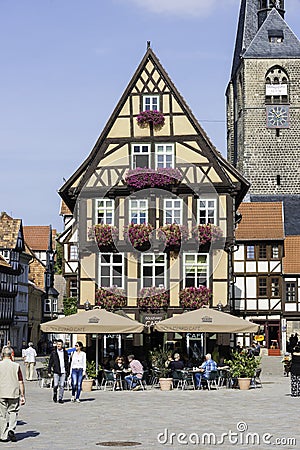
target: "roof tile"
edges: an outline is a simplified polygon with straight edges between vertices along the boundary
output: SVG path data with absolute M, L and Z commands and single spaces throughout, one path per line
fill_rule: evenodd
M 284 232 L 283 209 L 282 202 L 253 202 L 247 203 L 245 202 L 240 205 L 238 210 L 242 215 L 242 220 L 238 226 L 236 232 L 236 240 L 280 240 L 284 239 Z
M 300 257 L 299 259 L 300 251 L 300 236 L 287 236 L 285 240 L 285 255 L 283 259 L 283 272 L 286 274 L 300 274 Z

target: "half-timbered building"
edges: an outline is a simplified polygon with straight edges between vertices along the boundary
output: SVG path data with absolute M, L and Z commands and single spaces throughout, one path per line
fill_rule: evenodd
M 87 159 L 62 187 L 59 192 L 74 218 L 73 232 L 69 232 L 72 244 L 75 236 L 78 241 L 79 255 L 78 279 L 79 283 L 79 304 L 82 309 L 87 302 L 111 309 L 121 307 L 130 316 L 150 324 L 168 315 L 179 314 L 185 309 L 193 307 L 187 292 L 191 293 L 191 288 L 203 289 L 207 296 L 202 301 L 207 302 L 213 307 L 227 306 L 231 295 L 231 252 L 234 248 L 234 234 L 236 211 L 249 186 L 245 179 L 227 162 L 215 148 L 149 45 L 146 53 Z M 131 344 L 135 346 L 143 345 L 143 336 L 137 336 Z M 107 289 L 111 294 L 110 298 L 106 293 Z

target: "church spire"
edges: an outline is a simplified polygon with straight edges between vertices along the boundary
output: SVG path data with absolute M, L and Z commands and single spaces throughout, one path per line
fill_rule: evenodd
M 258 27 L 260 27 L 265 20 L 270 11 L 274 8 L 278 10 L 279 13 L 282 17 L 284 20 L 284 12 L 285 14 L 284 7 L 284 0 L 259 0 L 258 4 Z

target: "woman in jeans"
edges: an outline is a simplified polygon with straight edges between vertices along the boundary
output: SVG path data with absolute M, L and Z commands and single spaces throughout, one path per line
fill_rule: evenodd
M 86 373 L 86 353 L 82 351 L 83 346 L 82 342 L 78 341 L 75 345 L 76 350 L 73 354 L 71 363 L 71 367 L 70 371 L 71 373 L 72 389 L 72 393 L 71 402 L 80 402 L 79 398 L 81 393 L 82 385 L 82 380 Z

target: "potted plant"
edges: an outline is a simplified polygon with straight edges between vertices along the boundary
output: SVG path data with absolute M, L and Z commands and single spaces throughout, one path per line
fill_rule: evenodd
M 135 249 L 144 250 L 148 250 L 150 247 L 150 242 L 151 234 L 154 228 L 151 224 L 134 224 L 132 223 L 124 228 L 124 236 L 131 244 Z
M 208 288 L 204 286 L 197 287 L 189 287 L 182 289 L 179 293 L 179 303 L 183 309 L 193 310 L 198 309 L 204 306 L 208 305 L 212 297 L 212 291 Z
M 211 224 L 200 224 L 195 227 L 194 227 L 192 231 L 192 235 L 199 244 L 201 246 L 203 246 L 207 244 L 214 243 L 218 241 L 222 238 L 223 234 L 221 228 L 215 225 Z
M 161 309 L 167 310 L 169 303 L 169 292 L 164 288 L 155 287 L 155 286 L 153 287 L 149 287 L 141 289 L 139 293 L 139 297 L 137 303 L 138 307 L 144 311 L 150 310 L 152 313 Z
M 173 379 L 170 375 L 169 363 L 171 356 L 171 352 L 163 349 L 160 345 L 159 348 L 154 350 L 150 351 L 150 358 L 152 365 L 153 369 L 157 370 L 159 378 L 160 390 L 171 390 L 173 385 Z
M 148 126 L 152 126 L 154 130 L 158 131 L 163 127 L 165 123 L 165 119 L 163 113 L 157 110 L 145 110 L 140 113 L 137 117 L 137 122 L 141 129 L 142 128 L 147 128 Z
M 180 183 L 182 179 L 182 175 L 179 169 L 173 168 L 162 168 L 154 169 L 137 167 L 139 168 L 128 170 L 125 179 L 126 185 L 135 189 L 139 189 L 153 187 L 159 187 L 172 186 L 176 185 Z
M 249 355 L 247 351 L 244 350 L 239 353 L 234 351 L 232 353 L 231 359 L 226 362 L 230 368 L 230 373 L 233 378 L 237 378 L 240 390 L 248 390 L 250 386 L 251 379 L 255 376 L 256 370 L 259 366 L 262 358 L 257 358 L 253 355 Z
M 96 290 L 95 295 L 95 304 L 109 311 L 112 311 L 117 309 L 121 309 L 126 306 L 127 302 L 126 301 L 126 297 L 123 290 L 113 286 L 114 287 L 105 288 L 101 287 Z
M 96 380 L 97 374 L 95 361 L 90 361 L 92 362 L 87 361 L 86 364 L 86 376 L 82 381 L 82 391 L 84 392 L 88 392 L 92 391 L 92 388 L 95 378 Z
M 165 245 L 167 249 L 180 249 L 182 242 L 187 241 L 188 237 L 188 230 L 187 226 L 183 226 L 176 224 L 168 224 L 160 227 L 157 232 L 158 239 L 165 241 Z
M 118 237 L 118 231 L 117 227 L 107 224 L 98 224 L 94 226 L 93 230 L 95 239 L 97 243 L 99 250 L 107 249 L 107 247 L 111 247 L 114 243 L 115 241 Z

